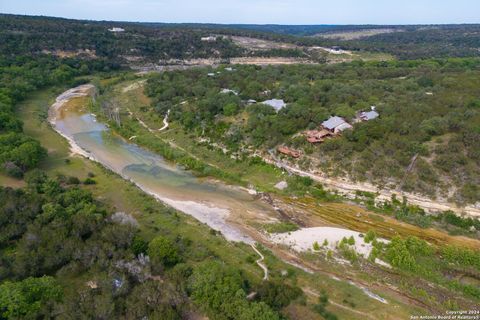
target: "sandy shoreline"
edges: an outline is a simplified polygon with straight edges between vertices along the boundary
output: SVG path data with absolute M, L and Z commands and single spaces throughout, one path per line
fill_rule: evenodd
M 69 136 L 58 130 L 56 126 L 57 118 L 57 114 L 64 104 L 76 97 L 85 97 L 90 95 L 90 91 L 95 87 L 90 84 L 85 84 L 68 90 L 64 92 L 56 98 L 56 102 L 49 108 L 48 115 L 48 121 L 54 130 L 68 141 L 70 146 L 70 151 L 72 155 L 80 155 L 94 161 L 96 161 L 93 156 L 83 149 L 74 141 L 73 137 Z
M 276 243 L 286 245 L 298 252 L 309 251 L 316 251 L 313 249 L 313 245 L 316 241 L 320 247 L 330 250 L 336 250 L 337 246 L 342 240 L 344 237 L 347 238 L 354 237 L 355 243 L 352 247 L 359 254 L 367 258 L 373 248 L 372 243 L 364 243 L 364 237 L 362 237 L 360 232 L 350 230 L 341 228 L 331 227 L 314 227 L 312 228 L 303 228 L 296 231 L 285 233 L 274 234 L 270 236 L 271 240 Z M 322 245 L 326 241 L 327 245 Z M 379 240 L 384 242 L 387 240 Z

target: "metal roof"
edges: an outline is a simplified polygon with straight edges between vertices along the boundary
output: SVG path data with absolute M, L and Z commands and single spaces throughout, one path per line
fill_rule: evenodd
M 348 129 L 351 129 L 352 127 L 351 125 L 345 122 L 341 124 L 335 128 L 335 132 L 341 132 Z
M 345 121 L 343 118 L 336 116 L 334 116 L 323 122 L 322 125 L 325 128 L 331 130 L 335 129 L 336 127 L 346 122 Z
M 268 100 L 261 102 L 264 104 L 268 105 L 272 107 L 277 111 L 278 111 L 286 106 L 286 103 L 281 99 L 270 99 L 272 100 Z
M 226 89 L 222 89 L 220 92 L 224 94 L 228 94 L 231 93 L 235 95 L 238 95 L 238 92 L 235 90 L 224 88 Z
M 367 120 L 372 120 L 378 117 L 380 115 L 377 112 L 372 110 L 373 111 L 366 112 L 362 112 L 362 117 L 363 117 Z

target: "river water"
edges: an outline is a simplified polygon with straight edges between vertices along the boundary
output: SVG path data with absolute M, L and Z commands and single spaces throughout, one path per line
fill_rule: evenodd
M 249 244 L 253 244 L 253 239 L 244 233 L 232 220 L 239 221 L 243 215 L 271 216 L 273 209 L 265 203 L 257 199 L 245 190 L 220 183 L 198 178 L 188 171 L 166 161 L 161 157 L 119 137 L 111 132 L 106 125 L 97 121 L 95 116 L 87 112 L 85 108 L 71 107 L 66 103 L 72 98 L 88 95 L 88 91 L 93 86 L 85 85 L 67 91 L 58 97 L 56 103 L 50 108 L 49 117 L 50 122 L 56 131 L 69 140 L 72 150 L 98 162 L 136 184 L 141 189 L 174 208 L 190 215 L 214 229 L 221 232 L 228 241 L 241 241 Z

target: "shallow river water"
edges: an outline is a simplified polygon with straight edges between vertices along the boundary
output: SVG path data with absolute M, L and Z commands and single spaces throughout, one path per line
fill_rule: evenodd
M 134 183 L 146 192 L 154 196 L 161 201 L 181 211 L 190 215 L 214 229 L 221 232 L 229 241 L 242 241 L 250 244 L 254 241 L 233 223 L 228 221 L 230 216 L 240 217 L 244 214 L 255 215 L 271 214 L 273 209 L 244 190 L 220 183 L 198 178 L 191 173 L 166 161 L 161 157 L 113 134 L 107 126 L 97 121 L 94 115 L 68 106 L 67 101 L 73 97 L 81 96 L 89 87 L 81 86 L 70 90 L 59 96 L 50 111 L 50 121 L 56 131 L 69 140 L 73 150 L 96 161 Z

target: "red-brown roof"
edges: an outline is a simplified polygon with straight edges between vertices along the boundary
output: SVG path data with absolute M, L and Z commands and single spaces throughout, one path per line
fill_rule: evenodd
M 308 136 L 307 139 L 308 142 L 311 143 L 317 143 L 325 141 L 321 138 L 320 138 L 313 136 Z
M 295 150 L 289 149 L 290 148 L 283 146 L 281 146 L 277 148 L 277 151 L 283 154 L 290 156 L 294 158 L 296 158 L 300 157 L 300 152 L 299 152 Z
M 307 131 L 305 132 L 307 139 L 308 142 L 313 143 L 323 142 L 326 137 L 334 135 L 330 131 L 323 129 L 321 130 L 313 130 Z

